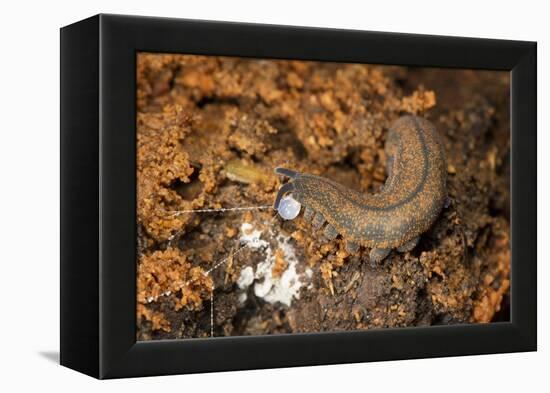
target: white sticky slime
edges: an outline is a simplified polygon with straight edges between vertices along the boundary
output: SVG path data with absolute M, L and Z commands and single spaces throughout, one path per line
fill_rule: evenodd
M 253 249 L 261 252 L 265 255 L 265 259 L 254 267 L 248 266 L 243 269 L 237 282 L 238 288 L 244 291 L 251 285 L 254 285 L 254 295 L 263 299 L 268 302 L 273 304 L 279 302 L 287 306 L 290 306 L 294 298 L 299 298 L 299 294 L 300 288 L 310 280 L 312 273 L 309 268 L 305 270 L 305 274 L 301 274 L 297 272 L 298 262 L 294 248 L 290 242 L 290 237 L 280 236 L 276 238 L 277 244 L 277 248 L 282 250 L 284 255 L 283 257 L 288 264 L 287 268 L 280 277 L 273 277 L 272 272 L 275 261 L 275 255 L 268 241 L 261 239 L 262 231 L 256 230 L 250 223 L 243 223 L 241 227 L 241 233 L 240 240 L 248 246 Z M 239 299 L 243 304 L 246 300 L 246 292 L 239 294 Z M 272 235 L 271 230 L 268 230 L 268 234 Z

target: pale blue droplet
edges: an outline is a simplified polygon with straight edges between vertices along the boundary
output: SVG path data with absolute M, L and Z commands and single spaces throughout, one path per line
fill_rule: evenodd
M 278 207 L 278 212 L 281 217 L 286 220 L 291 220 L 297 217 L 300 212 L 301 204 L 297 201 L 290 195 L 284 195 L 281 200 Z

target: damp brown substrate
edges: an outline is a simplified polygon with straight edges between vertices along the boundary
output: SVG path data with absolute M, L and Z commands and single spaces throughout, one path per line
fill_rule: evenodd
M 210 295 L 213 279 L 215 286 L 214 332 L 216 336 L 307 332 L 486 322 L 509 316 L 510 237 L 509 208 L 509 73 L 285 61 L 274 61 L 177 55 L 139 54 L 137 72 L 138 187 L 137 336 L 139 340 L 210 337 Z M 368 249 L 353 255 L 346 254 L 343 240 L 324 241 L 301 216 L 292 222 L 274 221 L 266 228 L 274 213 L 269 210 L 212 214 L 172 214 L 180 210 L 223 207 L 270 205 L 282 180 L 272 173 L 276 165 L 321 175 L 362 192 L 378 192 L 386 177 L 383 145 L 389 127 L 397 117 L 411 112 L 431 120 L 441 134 L 447 156 L 448 190 L 451 202 L 412 252 L 392 254 L 377 266 L 368 262 Z M 246 291 L 238 289 L 237 281 L 245 267 L 256 268 L 266 254 L 247 247 L 206 278 L 203 273 L 219 260 L 237 250 L 243 222 L 263 231 L 262 239 L 272 245 L 276 263 L 273 268 L 273 279 L 280 278 L 290 266 L 278 246 L 277 237 L 288 238 L 298 260 L 297 272 L 303 277 L 306 268 L 313 272 L 289 306 L 281 303 L 272 304 L 254 294 L 253 285 Z

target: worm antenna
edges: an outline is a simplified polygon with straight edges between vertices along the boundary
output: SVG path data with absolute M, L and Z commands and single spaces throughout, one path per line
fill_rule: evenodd
M 280 167 L 276 167 L 275 169 L 275 173 L 286 176 L 292 179 L 294 179 L 298 176 L 298 172 L 288 169 Z
M 282 186 L 281 187 L 278 192 L 275 200 L 274 207 L 276 209 L 278 209 L 281 198 L 287 193 L 291 192 L 295 190 L 294 185 L 291 183 L 287 183 Z

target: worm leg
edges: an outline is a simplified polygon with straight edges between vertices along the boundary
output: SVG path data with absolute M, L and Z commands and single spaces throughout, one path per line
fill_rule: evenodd
M 405 252 L 410 251 L 415 248 L 418 243 L 419 239 L 419 237 L 417 236 L 406 243 L 397 248 L 397 251 L 402 253 Z
M 324 216 L 320 213 L 316 213 L 316 214 L 313 220 L 312 226 L 314 230 L 318 230 L 324 224 L 325 220 Z
M 309 207 L 306 207 L 304 214 L 304 219 L 307 221 L 311 221 L 313 218 L 315 214 L 315 211 Z
M 333 240 L 338 234 L 337 230 L 331 224 L 327 224 L 327 225 L 324 230 L 324 234 L 325 238 L 329 240 Z
M 369 256 L 370 258 L 371 263 L 376 263 L 380 262 L 385 258 L 387 257 L 391 250 L 392 249 L 377 248 L 373 248 L 370 252 Z
M 357 252 L 359 248 L 359 244 L 354 242 L 348 241 L 346 243 L 346 250 L 351 254 L 353 254 Z

